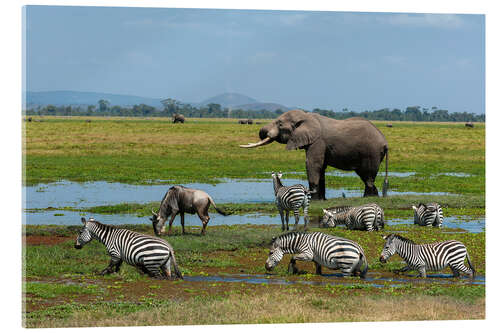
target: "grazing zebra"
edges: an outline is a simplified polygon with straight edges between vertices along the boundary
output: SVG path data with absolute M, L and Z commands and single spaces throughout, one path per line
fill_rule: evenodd
M 309 203 L 311 198 L 310 191 L 306 189 L 306 187 L 300 184 L 289 186 L 284 186 L 281 182 L 282 172 L 277 173 L 272 172 L 274 192 L 275 194 L 275 201 L 280 214 L 282 225 L 282 230 L 285 231 L 284 216 L 283 212 L 285 211 L 286 215 L 286 230 L 289 230 L 289 211 L 293 210 L 295 218 L 295 229 L 297 229 L 299 218 L 299 211 L 301 207 L 303 207 L 304 215 L 304 229 L 307 229 L 308 219 L 309 221 L 308 214 Z
M 310 233 L 298 232 L 294 231 L 280 235 L 279 237 L 273 239 L 270 251 L 265 266 L 266 270 L 271 271 L 282 259 L 284 254 L 289 253 L 296 254 L 291 259 L 288 269 L 290 273 L 297 273 L 296 260 L 307 261 L 314 261 L 316 268 L 316 274 L 321 274 L 321 266 L 334 270 L 339 268 L 344 276 L 355 276 L 359 272 L 360 277 L 365 278 L 368 266 L 364 252 L 360 245 L 353 241 L 319 232 Z M 364 269 L 361 268 L 364 264 Z
M 83 217 L 81 220 L 84 225 L 84 227 L 76 239 L 75 248 L 80 249 L 94 238 L 106 246 L 107 250 L 111 257 L 111 263 L 99 274 L 103 275 L 118 272 L 123 261 L 133 266 L 137 267 L 143 272 L 154 278 L 183 278 L 175 259 L 174 250 L 168 242 L 162 239 L 115 227 L 103 224 L 91 218 L 87 221 Z M 174 270 L 174 277 L 172 277 L 170 266 L 172 263 Z
M 423 226 L 432 226 L 440 228 L 443 222 L 443 212 L 441 206 L 437 203 L 431 203 L 427 204 L 419 203 L 418 207 L 412 206 L 414 213 L 414 223 Z
M 386 241 L 379 260 L 384 264 L 395 252 L 405 260 L 407 266 L 400 270 L 396 271 L 397 273 L 412 270 L 418 270 L 419 276 L 425 278 L 427 270 L 436 271 L 443 270 L 446 266 L 450 266 L 454 277 L 459 277 L 461 272 L 468 275 L 472 279 L 475 275 L 475 271 L 466 248 L 460 241 L 451 240 L 426 244 L 416 244 L 412 241 L 399 235 L 393 234 L 383 237 Z M 470 268 L 467 268 L 464 264 L 465 257 Z
M 355 207 L 346 206 L 323 209 L 324 216 L 321 223 L 323 226 L 334 227 L 339 224 L 346 224 L 347 229 L 358 230 L 368 230 L 366 231 L 380 230 L 384 228 L 384 212 L 382 208 L 374 203 L 373 203 Z

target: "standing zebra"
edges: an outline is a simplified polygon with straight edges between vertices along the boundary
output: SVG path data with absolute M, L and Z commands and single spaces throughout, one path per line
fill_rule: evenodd
M 425 278 L 427 270 L 436 271 L 443 270 L 446 266 L 450 266 L 454 277 L 459 277 L 461 272 L 468 275 L 472 280 L 475 275 L 475 271 L 466 248 L 463 243 L 453 240 L 432 243 L 430 244 L 416 244 L 412 241 L 399 235 L 393 234 L 383 237 L 386 241 L 379 260 L 384 264 L 395 252 L 405 260 L 407 266 L 400 270 L 396 271 L 397 273 L 412 270 L 418 270 L 419 276 Z M 470 268 L 467 268 L 464 264 L 465 257 Z
M 418 207 L 412 206 L 414 213 L 414 223 L 423 226 L 432 226 L 440 228 L 443 222 L 443 212 L 441 206 L 437 203 L 431 203 L 427 204 L 419 203 Z
M 327 209 L 323 209 L 324 215 L 321 223 L 323 226 L 334 227 L 339 224 L 346 224 L 347 229 L 356 230 L 365 230 L 369 231 L 380 230 L 384 228 L 384 211 L 380 206 L 374 203 L 372 203 L 354 207 L 347 206 L 339 207 L 335 207 Z
M 334 270 L 339 268 L 344 276 L 354 276 L 359 272 L 360 277 L 364 278 L 368 269 L 366 257 L 362 248 L 356 242 L 346 239 L 318 232 L 311 233 L 297 232 L 289 232 L 273 238 L 271 248 L 265 266 L 266 270 L 271 271 L 282 259 L 284 254 L 289 253 L 296 254 L 291 259 L 288 269 L 290 273 L 297 273 L 296 260 L 307 261 L 314 261 L 317 274 L 321 275 L 321 266 Z M 364 270 L 361 269 L 364 264 Z
M 284 186 L 281 182 L 282 172 L 277 173 L 272 172 L 274 192 L 275 194 L 275 201 L 280 214 L 282 225 L 282 230 L 285 231 L 284 216 L 283 212 L 285 211 L 286 215 L 286 230 L 289 230 L 289 211 L 293 210 L 295 218 L 295 229 L 297 229 L 299 218 L 299 211 L 301 207 L 303 207 L 304 215 L 304 229 L 307 229 L 308 219 L 309 221 L 308 214 L 309 203 L 311 198 L 310 191 L 306 189 L 306 187 L 300 184 L 289 186 Z
M 174 278 L 183 278 L 175 259 L 174 250 L 168 242 L 162 239 L 115 227 L 103 224 L 91 218 L 87 221 L 83 217 L 81 220 L 84 225 L 84 227 L 76 239 L 75 248 L 80 249 L 94 238 L 106 246 L 108 253 L 111 257 L 110 264 L 99 274 L 103 275 L 118 272 L 123 261 L 133 266 L 137 267 L 143 272 L 154 278 L 172 278 L 170 266 L 173 263 L 174 273 Z

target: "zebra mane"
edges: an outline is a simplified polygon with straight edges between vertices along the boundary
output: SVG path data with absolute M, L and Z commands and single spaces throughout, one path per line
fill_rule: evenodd
M 291 231 L 282 234 L 276 237 L 273 237 L 272 243 L 273 242 L 274 244 L 274 241 L 279 240 L 281 240 L 288 236 L 294 236 L 305 235 L 309 233 L 302 231 Z
M 108 225 L 100 222 L 92 218 L 87 221 L 87 222 L 91 222 L 93 223 L 100 228 L 106 228 L 117 229 L 117 227 L 112 225 Z
M 332 210 L 336 213 L 343 212 L 348 210 L 352 208 L 352 206 L 338 206 L 334 207 L 330 207 L 325 210 L 329 211 Z
M 404 242 L 412 244 L 416 244 L 415 242 L 398 234 L 392 234 L 391 236 L 394 238 L 398 239 Z

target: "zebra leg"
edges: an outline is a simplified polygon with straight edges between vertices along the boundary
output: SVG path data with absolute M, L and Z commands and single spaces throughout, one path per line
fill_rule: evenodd
M 118 263 L 118 269 L 121 262 L 122 260 L 119 258 L 115 257 L 111 257 L 111 260 L 109 264 L 105 269 L 100 272 L 100 275 L 106 275 L 115 272 L 115 267 Z
M 115 272 L 119 272 L 121 266 L 123 262 L 124 261 L 120 259 L 115 265 Z
M 418 268 L 419 276 L 419 277 L 426 278 L 426 271 L 425 266 L 421 266 Z
M 322 267 L 319 263 L 315 262 L 314 262 L 317 276 L 318 275 L 322 275 Z
M 289 228 L 289 212 L 287 209 L 285 212 L 286 225 L 286 229 L 288 232 Z
M 283 211 L 281 210 L 279 211 L 282 225 L 282 231 L 285 231 L 285 225 Z
M 171 280 L 172 279 L 171 270 L 171 261 L 169 256 L 169 259 L 161 266 L 160 267 L 162 271 L 165 275 L 167 279 Z
M 411 269 L 410 268 L 409 266 L 406 266 L 401 269 L 397 270 L 394 271 L 395 274 L 399 274 L 407 271 Z
M 300 217 L 299 215 L 299 211 L 297 210 L 295 210 L 294 213 L 295 221 L 295 225 L 294 230 L 297 230 Z
M 293 274 L 297 274 L 298 272 L 298 270 L 296 266 L 296 260 L 305 261 L 313 261 L 313 254 L 311 253 L 305 252 L 300 254 L 292 256 L 292 257 L 289 264 L 288 271 L 289 273 Z
M 471 278 L 473 277 L 473 273 L 471 269 L 467 268 L 465 265 L 461 264 L 450 264 L 450 267 L 453 273 L 453 275 L 455 278 L 460 276 L 460 272 L 470 277 Z

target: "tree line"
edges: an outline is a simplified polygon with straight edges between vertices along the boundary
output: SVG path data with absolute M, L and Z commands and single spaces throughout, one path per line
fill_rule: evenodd
M 116 105 L 111 106 L 108 100 L 99 100 L 96 105 L 80 106 L 58 106 L 52 105 L 32 106 L 22 111 L 24 115 L 81 116 L 114 116 L 137 117 L 169 117 L 176 113 L 181 114 L 188 118 L 234 118 L 257 119 L 274 119 L 286 111 L 278 109 L 274 111 L 262 110 L 248 110 L 224 108 L 219 104 L 213 103 L 203 106 L 193 106 L 169 98 L 161 101 L 163 108 L 158 108 L 143 104 L 127 107 Z M 337 119 L 344 119 L 352 117 L 361 117 L 371 120 L 406 121 L 437 121 L 460 122 L 485 122 L 485 114 L 477 114 L 466 112 L 451 112 L 435 107 L 430 109 L 417 106 L 409 106 L 405 110 L 384 108 L 379 110 L 357 112 L 343 108 L 342 111 L 337 111 L 315 108 L 311 112 Z

